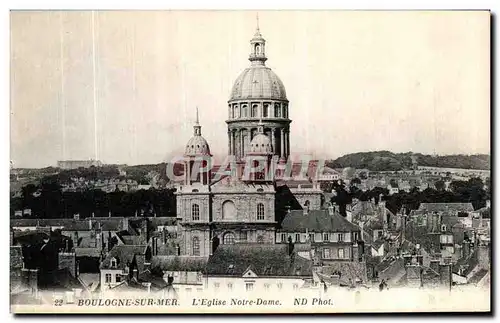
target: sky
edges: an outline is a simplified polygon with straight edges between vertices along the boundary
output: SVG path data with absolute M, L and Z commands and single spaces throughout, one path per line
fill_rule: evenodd
M 38 167 L 55 166 L 58 160 L 95 158 L 110 164 L 146 164 L 163 162 L 183 153 L 183 148 L 193 133 L 196 107 L 199 108 L 203 135 L 207 140 L 215 157 L 223 158 L 227 152 L 227 102 L 234 80 L 249 64 L 250 40 L 256 30 L 256 11 L 115 11 L 19 11 L 11 13 L 10 46 L 11 50 L 10 103 L 11 159 L 15 167 Z M 490 17 L 488 12 L 442 11 L 429 12 L 407 11 L 258 11 L 260 30 L 266 41 L 267 64 L 280 78 L 286 87 L 291 119 L 291 151 L 295 154 L 309 154 L 318 158 L 334 158 L 353 152 L 383 150 L 437 154 L 457 154 L 490 153 Z

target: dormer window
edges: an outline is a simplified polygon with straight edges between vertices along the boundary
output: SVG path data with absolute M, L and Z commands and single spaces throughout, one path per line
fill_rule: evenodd
M 117 259 L 115 258 L 111 258 L 110 265 L 111 268 L 117 268 Z
M 444 223 L 441 227 L 441 231 L 444 232 L 446 232 L 447 228 L 445 224 Z

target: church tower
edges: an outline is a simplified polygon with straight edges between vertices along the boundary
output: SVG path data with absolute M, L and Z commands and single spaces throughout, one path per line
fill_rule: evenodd
M 250 42 L 250 53 L 249 58 L 251 65 L 242 72 L 234 83 L 228 103 L 228 118 L 226 122 L 228 126 L 228 154 L 233 155 L 238 159 L 244 159 L 245 155 L 251 150 L 251 142 L 258 133 L 258 125 L 261 120 L 263 127 L 263 134 L 269 138 L 273 153 L 286 160 L 290 154 L 290 129 L 289 106 L 284 85 L 277 75 L 266 65 L 266 42 L 259 30 L 258 21 L 256 31 Z
M 210 232 L 211 210 L 210 185 L 210 175 L 211 161 L 212 157 L 208 143 L 201 134 L 201 126 L 199 122 L 199 118 L 198 109 L 196 109 L 196 121 L 193 127 L 194 131 L 193 137 L 187 143 L 184 156 L 184 178 L 183 185 L 179 187 L 176 193 L 177 197 L 177 217 L 180 223 L 183 228 L 182 232 L 183 236 L 179 241 L 179 249 L 181 255 L 206 257 L 210 254 Z

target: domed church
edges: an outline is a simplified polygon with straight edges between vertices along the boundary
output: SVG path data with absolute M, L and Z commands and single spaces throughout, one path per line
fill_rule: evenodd
M 290 154 L 290 130 L 289 106 L 284 85 L 275 73 L 266 64 L 265 47 L 266 43 L 258 28 L 250 42 L 251 48 L 249 59 L 251 63 L 237 78 L 232 89 L 228 103 L 228 152 L 237 162 L 237 171 L 214 180 L 211 173 L 211 155 L 208 142 L 202 135 L 197 111 L 193 137 L 187 142 L 183 161 L 184 171 L 184 180 L 177 190 L 177 216 L 180 228 L 178 247 L 180 255 L 208 257 L 221 244 L 253 243 L 272 244 L 276 242 L 276 226 L 275 209 L 276 185 L 272 160 L 277 158 L 285 162 Z M 243 176 L 245 160 L 252 158 L 263 160 L 264 169 L 247 177 Z M 319 201 L 320 190 L 315 190 L 315 198 Z M 200 171 L 200 159 L 206 167 Z

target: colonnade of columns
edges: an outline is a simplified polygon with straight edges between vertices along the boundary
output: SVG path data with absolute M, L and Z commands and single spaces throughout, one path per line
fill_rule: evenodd
M 228 155 L 234 155 L 238 158 L 242 158 L 248 150 L 252 139 L 256 132 L 256 128 L 248 127 L 233 129 L 228 131 Z M 270 129 L 270 134 L 266 130 L 266 135 L 270 136 L 274 155 L 278 155 L 281 157 L 287 158 L 290 153 L 290 146 L 289 129 L 276 127 Z

